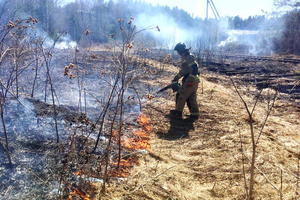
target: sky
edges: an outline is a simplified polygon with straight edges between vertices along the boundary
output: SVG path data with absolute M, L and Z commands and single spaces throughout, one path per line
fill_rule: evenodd
M 274 9 L 273 2 L 275 0 L 212 0 L 214 3 L 221 17 L 230 16 L 239 16 L 243 18 L 247 18 L 248 16 L 261 15 L 265 12 L 270 12 Z M 143 0 L 145 1 L 154 4 L 166 5 L 172 7 L 177 7 L 185 10 L 194 16 L 205 18 L 206 14 L 206 0 Z M 66 3 L 74 1 L 76 0 L 60 0 Z M 209 10 L 209 16 L 213 18 L 213 14 L 211 10 Z
M 273 0 L 213 0 L 214 3 L 221 17 L 228 16 L 239 16 L 244 18 L 255 15 L 261 15 L 265 13 L 262 11 L 270 12 L 274 9 Z M 204 18 L 206 15 L 206 0 L 144 0 L 154 4 L 167 5 L 172 7 L 176 6 L 185 10 L 190 13 L 194 16 L 196 16 Z M 211 10 L 209 10 L 209 16 L 213 18 L 213 14 Z

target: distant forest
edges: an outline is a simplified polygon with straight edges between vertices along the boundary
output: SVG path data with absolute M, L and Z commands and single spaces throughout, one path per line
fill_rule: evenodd
M 31 16 L 38 19 L 40 28 L 41 28 L 51 36 L 55 35 L 58 32 L 64 31 L 70 34 L 73 40 L 79 41 L 83 32 L 88 29 L 93 33 L 92 40 L 96 42 L 107 42 L 107 35 L 118 33 L 118 23 L 117 19 L 127 19 L 138 16 L 141 13 L 155 14 L 162 13 L 174 19 L 174 20 L 181 28 L 200 27 L 205 23 L 205 20 L 198 18 L 194 18 L 185 11 L 178 8 L 171 8 L 164 6 L 155 6 L 145 2 L 137 1 L 122 1 L 112 2 L 114 1 L 105 2 L 102 0 L 94 1 L 78 1 L 61 6 L 60 7 L 59 1 L 51 0 L 2 0 L 0 5 L 1 11 L 0 20 L 4 22 L 12 18 L 21 17 L 26 17 Z M 248 19 L 243 19 L 237 16 L 229 18 L 229 24 L 231 29 L 259 29 L 258 25 L 266 19 L 262 16 L 249 17 Z M 211 19 L 210 21 L 215 21 Z
M 128 20 L 132 17 L 134 18 L 141 13 L 146 13 L 151 14 L 158 13 L 162 13 L 173 18 L 181 28 L 199 26 L 199 19 L 192 18 L 186 11 L 176 8 L 172 8 L 161 6 L 154 6 L 147 3 L 135 1 L 120 1 L 114 2 L 112 1 L 106 2 L 102 0 L 94 1 L 82 1 L 78 0 L 78 1 L 61 6 L 58 1 L 52 0 L 2 0 L 0 5 L 1 13 L 0 18 L 2 23 L 10 19 L 22 16 L 26 17 L 31 16 L 39 20 L 39 26 L 52 37 L 57 33 L 64 31 L 71 35 L 72 39 L 78 42 L 82 35 L 82 33 L 88 29 L 93 33 L 91 37 L 92 41 L 104 43 L 107 42 L 107 36 L 117 33 L 119 28 L 118 19 Z
M 99 43 L 107 43 L 110 35 L 116 35 L 119 31 L 118 19 L 128 20 L 132 17 L 134 18 L 142 13 L 146 13 L 150 16 L 158 15 L 160 12 L 172 19 L 182 29 L 202 30 L 208 23 L 210 27 L 215 27 L 215 30 L 222 31 L 217 28 L 218 24 L 217 20 L 213 19 L 208 20 L 193 17 L 183 10 L 178 8 L 172 8 L 165 6 L 155 6 L 151 4 L 140 1 L 125 0 L 121 1 L 87 0 L 78 0 L 74 2 L 66 4 L 62 7 L 59 0 L 0 0 L 0 24 L 6 24 L 10 19 L 23 18 L 31 16 L 39 20 L 38 26 L 53 39 L 58 32 L 65 32 L 69 34 L 72 40 L 78 42 L 82 41 L 82 37 L 87 30 L 91 33 L 89 38 L 92 42 Z M 228 20 L 228 29 L 251 30 L 259 30 L 267 24 L 271 25 L 284 20 L 285 24 L 281 26 L 282 30 L 282 34 L 274 40 L 275 50 L 279 52 L 300 54 L 299 32 L 300 28 L 300 11 L 296 9 L 276 20 L 260 16 L 251 16 L 245 19 L 238 17 L 227 17 L 224 21 Z M 208 29 L 210 33 L 215 32 Z M 222 35 L 218 37 L 226 37 Z

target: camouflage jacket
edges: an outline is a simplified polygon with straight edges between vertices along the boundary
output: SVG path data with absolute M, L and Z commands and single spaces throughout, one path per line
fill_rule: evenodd
M 199 66 L 197 62 L 196 61 L 194 56 L 190 54 L 187 55 L 182 57 L 182 61 L 180 66 L 180 70 L 178 74 L 174 77 L 173 82 L 178 82 L 180 78 L 184 77 L 183 79 L 183 83 L 186 82 L 199 82 L 199 76 L 198 78 L 199 72 L 198 66 L 199 68 Z

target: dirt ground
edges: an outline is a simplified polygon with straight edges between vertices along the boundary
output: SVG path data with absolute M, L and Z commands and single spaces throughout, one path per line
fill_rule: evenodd
M 151 117 L 151 122 L 154 128 L 151 134 L 151 148 L 147 154 L 141 156 L 140 163 L 132 169 L 129 177 L 122 182 L 111 184 L 106 195 L 100 199 L 120 199 L 137 200 L 146 199 L 157 200 L 161 199 L 178 200 L 245 199 L 243 164 L 244 161 L 245 174 L 248 185 L 251 153 L 251 140 L 247 114 L 243 105 L 226 76 L 210 73 L 202 73 L 201 78 L 202 83 L 198 91 L 198 99 L 201 112 L 201 116 L 199 120 L 193 123 L 187 120 L 171 120 L 165 116 L 174 106 L 174 95 L 171 91 L 150 100 L 144 105 L 144 113 Z M 285 100 L 279 97 L 260 138 L 257 149 L 255 188 L 256 199 L 300 199 L 299 190 L 300 192 L 299 167 L 300 137 L 300 110 L 299 103 Z M 266 114 L 266 101 L 260 100 L 254 115 L 254 130 L 257 138 Z M 240 91 L 251 108 L 254 102 L 255 88 L 249 87 L 239 87 Z M 167 85 L 172 78 L 166 75 L 155 80 L 147 81 L 155 86 Z M 175 67 L 169 66 L 166 70 L 175 74 L 177 70 Z M 274 91 L 266 89 L 263 96 Z M 187 109 L 184 114 L 189 114 Z

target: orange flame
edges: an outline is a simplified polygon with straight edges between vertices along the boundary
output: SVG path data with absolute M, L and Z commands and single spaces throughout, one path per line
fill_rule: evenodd
M 143 126 L 151 124 L 150 123 L 150 119 L 147 115 L 143 114 L 140 114 L 137 120 L 138 123 Z
M 149 136 L 146 132 L 138 130 L 136 131 L 134 131 L 133 134 L 141 138 L 143 138 L 148 139 L 149 137 Z
M 146 96 L 148 100 L 151 100 L 156 97 L 152 96 L 154 95 L 148 94 Z
M 79 176 L 83 175 L 84 173 L 81 171 L 77 171 L 73 173 L 74 175 Z
M 140 130 L 136 130 L 133 132 L 134 138 L 130 138 L 124 139 L 121 142 L 122 146 L 128 149 L 135 150 L 143 150 L 150 149 L 150 142 L 149 144 L 150 137 L 148 133 L 152 131 L 153 129 L 150 123 L 151 122 L 150 118 L 146 115 L 144 114 L 140 114 L 137 119 L 137 121 L 142 128 Z M 116 162 L 112 162 L 112 166 L 118 166 L 118 168 L 112 169 L 110 172 L 110 176 L 115 177 L 128 177 L 129 175 L 130 168 L 137 164 L 138 164 L 138 158 L 136 157 L 128 157 L 130 158 L 120 160 L 120 163 Z M 112 136 L 115 140 L 118 135 L 118 132 L 114 130 L 112 133 Z
M 137 121 L 143 128 L 146 132 L 150 132 L 153 131 L 153 127 L 151 125 L 151 120 L 147 115 L 143 114 L 142 114 L 138 117 Z
M 129 176 L 129 168 L 120 168 L 110 171 L 110 176 L 113 177 L 117 177 L 124 178 Z
M 121 159 L 119 165 L 121 167 L 131 167 L 138 163 L 138 160 L 137 159 L 129 158 L 130 159 L 125 160 L 127 159 Z M 118 164 L 118 162 L 114 162 L 111 164 L 117 166 Z
M 125 140 L 123 140 L 123 145 L 125 148 L 137 150 L 138 149 L 142 150 L 143 149 L 148 149 L 150 148 L 150 144 L 149 144 L 148 140 L 142 140 L 134 138 L 129 138 Z
M 72 197 L 79 197 L 84 200 L 91 200 L 90 196 L 84 192 L 79 189 L 75 188 L 77 189 L 75 189 L 71 192 L 70 193 L 68 199 L 69 200 L 73 200 L 74 198 Z
M 122 177 L 124 178 L 128 176 L 129 174 L 130 168 L 139 163 L 138 157 L 134 156 L 132 156 L 125 159 L 121 159 L 119 165 L 119 167 L 114 169 L 110 171 L 110 175 L 114 177 Z M 113 162 L 112 165 L 114 166 L 118 166 L 118 162 Z
M 118 135 L 118 131 L 114 130 L 113 129 L 111 135 L 112 133 L 112 137 L 116 138 Z
M 148 132 L 149 132 L 153 131 L 153 127 L 150 125 L 146 125 L 148 126 L 144 126 L 144 129 Z

